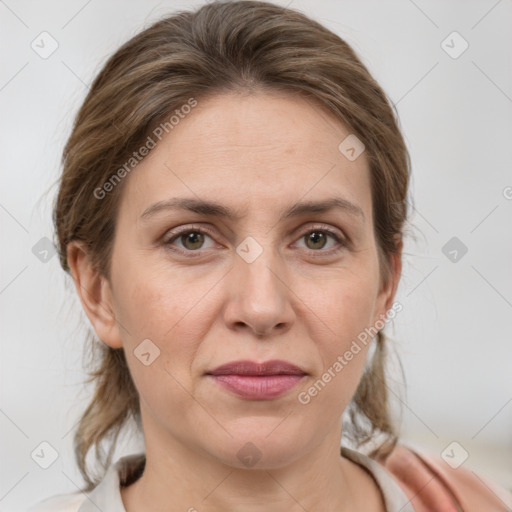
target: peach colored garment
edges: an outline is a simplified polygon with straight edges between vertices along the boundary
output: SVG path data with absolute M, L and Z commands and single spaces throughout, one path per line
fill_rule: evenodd
M 407 495 L 416 512 L 512 512 L 512 494 L 496 485 L 488 481 L 469 469 L 461 466 L 453 470 L 442 458 L 417 452 L 403 445 L 398 445 L 382 465 L 391 473 Z

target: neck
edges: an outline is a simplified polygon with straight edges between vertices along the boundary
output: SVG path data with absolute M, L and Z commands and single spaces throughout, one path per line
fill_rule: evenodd
M 288 464 L 259 469 L 234 466 L 213 457 L 199 448 L 190 446 L 166 434 L 164 443 L 160 432 L 151 432 L 146 429 L 146 463 L 143 475 L 136 482 L 122 490 L 122 498 L 127 512 L 139 510 L 151 511 L 171 509 L 192 512 L 214 512 L 229 510 L 240 512 L 295 512 L 333 510 L 340 512 L 352 512 L 357 510 L 384 511 L 381 495 L 372 478 L 359 466 L 341 456 L 339 448 L 341 435 L 341 427 L 338 438 L 334 435 L 325 437 L 321 444 Z

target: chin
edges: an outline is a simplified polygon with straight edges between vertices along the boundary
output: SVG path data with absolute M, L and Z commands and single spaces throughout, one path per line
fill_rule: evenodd
M 252 435 L 249 431 L 244 435 L 235 435 L 219 449 L 217 445 L 214 450 L 209 450 L 212 455 L 224 464 L 235 468 L 268 470 L 281 468 L 293 462 L 301 456 L 301 451 L 296 449 L 304 442 L 304 436 L 296 439 L 284 430 L 279 433 L 275 430 L 265 429 L 256 429 Z M 273 425 L 273 429 L 275 428 L 277 423 L 274 418 Z

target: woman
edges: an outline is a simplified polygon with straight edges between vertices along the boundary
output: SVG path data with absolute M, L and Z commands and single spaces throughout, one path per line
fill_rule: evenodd
M 390 414 L 384 368 L 386 341 L 381 329 L 402 306 L 394 298 L 401 272 L 401 255 L 410 166 L 408 153 L 387 97 L 352 50 L 341 38 L 298 12 L 268 3 L 247 1 L 208 4 L 194 12 L 182 12 L 154 24 L 122 46 L 99 73 L 79 113 L 64 152 L 64 167 L 54 214 L 62 267 L 72 276 L 83 307 L 100 342 L 101 358 L 93 377 L 97 390 L 75 433 L 76 454 L 88 491 L 52 498 L 33 509 L 77 511 L 235 510 L 438 511 L 504 510 L 512 501 L 508 494 L 463 468 L 455 470 L 397 444 L 396 427 Z M 146 452 L 111 462 L 118 434 L 132 420 L 143 435 Z M 92 474 L 85 460 L 92 449 L 107 472 Z M 342 432 L 358 446 L 371 446 L 370 455 L 340 446 Z

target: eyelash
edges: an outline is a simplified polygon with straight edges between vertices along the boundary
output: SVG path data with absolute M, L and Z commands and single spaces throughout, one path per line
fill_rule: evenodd
M 213 236 L 211 232 L 203 227 L 199 227 L 189 226 L 189 227 L 176 232 L 170 233 L 172 236 L 163 242 L 168 249 L 181 255 L 189 257 L 197 257 L 201 256 L 201 249 L 195 250 L 184 250 L 171 245 L 171 244 L 185 234 L 196 233 L 205 234 L 213 238 Z M 312 249 L 308 249 L 311 253 L 322 253 L 316 256 L 333 255 L 346 248 L 349 243 L 337 233 L 326 226 L 316 226 L 307 230 L 298 238 L 299 240 L 314 232 L 320 232 L 331 236 L 339 245 L 338 247 L 325 250 L 321 249 L 316 250 Z

